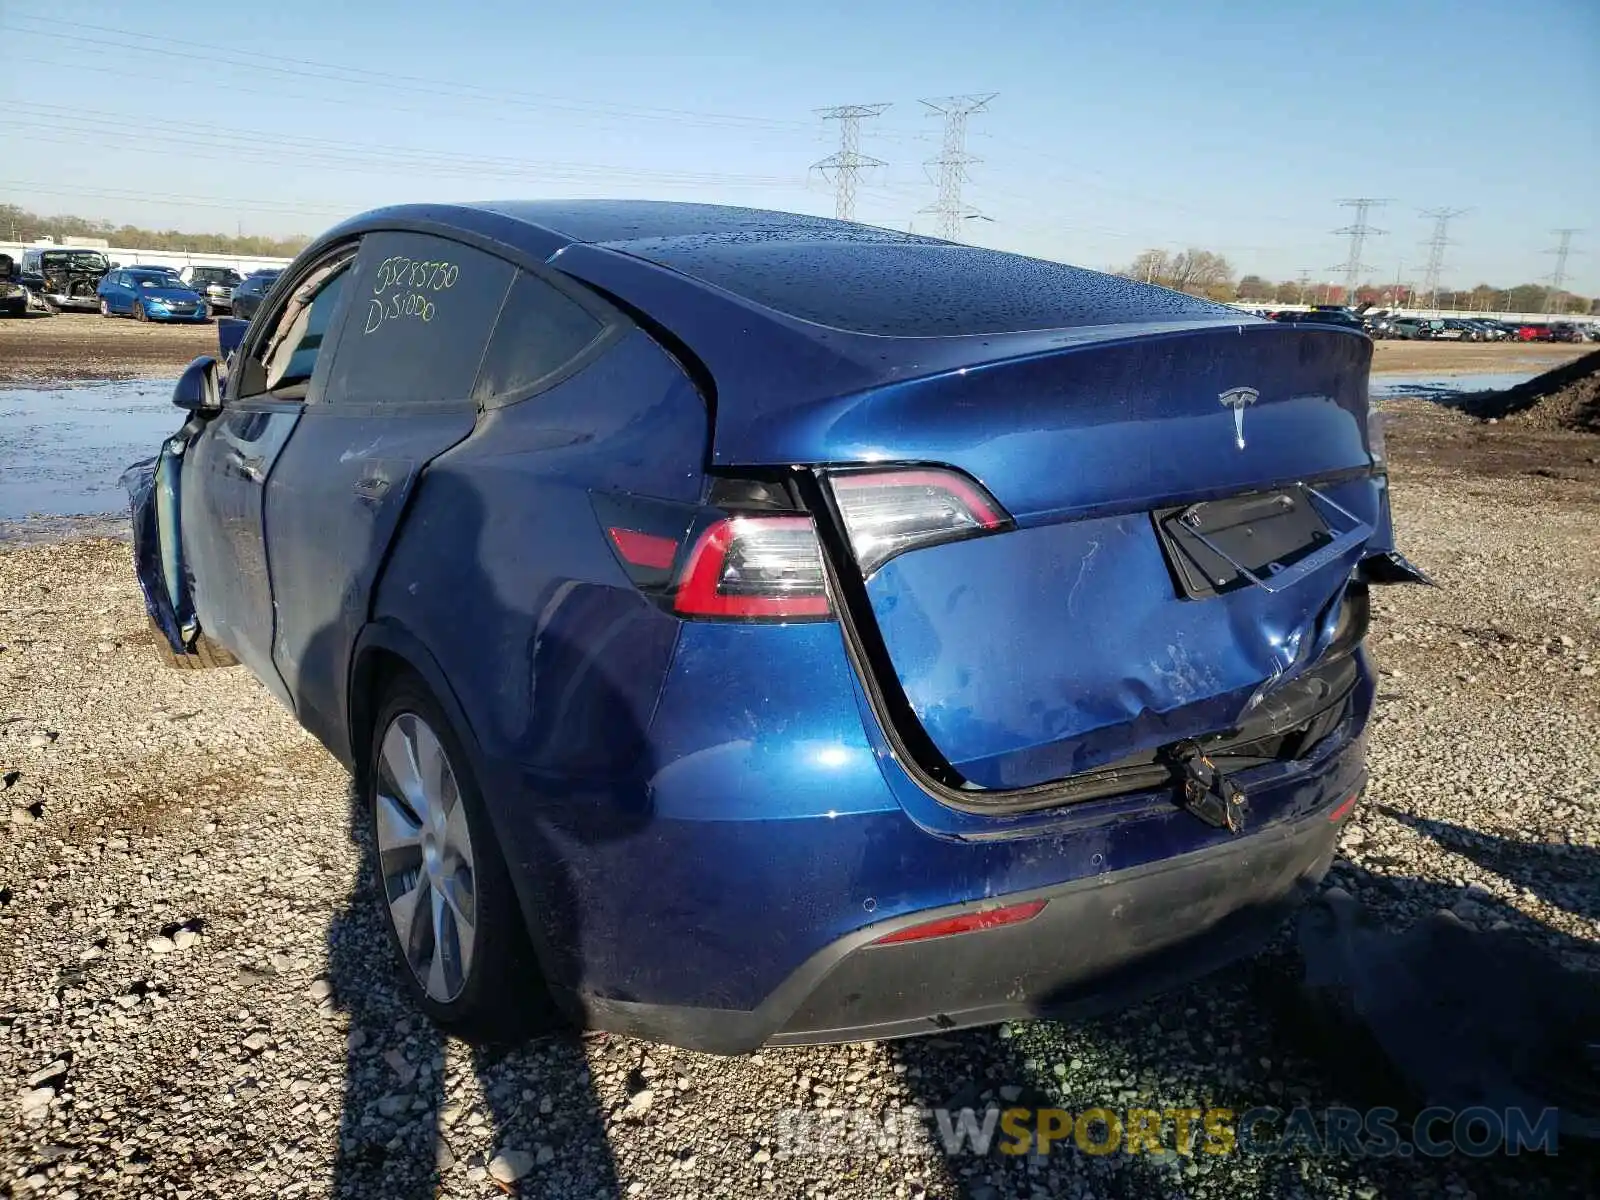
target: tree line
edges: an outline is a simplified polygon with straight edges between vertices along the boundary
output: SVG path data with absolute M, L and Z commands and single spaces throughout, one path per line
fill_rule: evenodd
M 1440 290 L 1432 301 L 1409 283 L 1366 283 L 1356 289 L 1353 301 L 1347 301 L 1344 286 L 1326 281 L 1297 280 L 1275 282 L 1255 273 L 1237 277 L 1225 256 L 1193 247 L 1176 253 L 1157 249 L 1145 250 L 1118 274 L 1209 299 L 1264 304 L 1348 304 L 1408 308 L 1431 308 L 1476 311 L 1544 312 L 1552 290 L 1544 284 L 1525 283 L 1503 288 L 1481 283 L 1468 290 Z M 1556 294 L 1549 310 L 1562 315 L 1600 315 L 1600 300 L 1563 291 Z
M 1214 300 L 1274 304 L 1347 303 L 1344 286 L 1324 281 L 1271 281 L 1258 274 L 1237 275 L 1224 255 L 1193 247 L 1175 253 L 1157 248 L 1144 251 L 1119 272 L 1123 276 Z M 294 257 L 311 239 L 302 235 L 279 238 L 148 229 L 67 215 L 43 216 L 13 205 L 0 205 L 0 238 L 29 243 L 47 235 L 58 242 L 74 237 L 106 239 L 111 245 L 163 251 L 227 254 L 250 257 Z M 1407 283 L 1370 283 L 1357 287 L 1353 303 L 1367 306 L 1525 312 L 1544 312 L 1551 290 L 1543 284 L 1526 283 L 1503 289 L 1482 282 L 1469 290 L 1441 290 L 1433 302 Z M 1549 309 L 1557 314 L 1600 315 L 1600 300 L 1561 291 Z
M 0 205 L 0 238 L 27 243 L 49 236 L 59 243 L 68 238 L 101 238 L 115 246 L 161 251 L 228 254 L 246 257 L 292 257 L 310 241 L 308 235 L 282 238 L 214 233 L 192 233 L 173 230 L 154 230 L 67 215 L 42 216 L 13 205 Z

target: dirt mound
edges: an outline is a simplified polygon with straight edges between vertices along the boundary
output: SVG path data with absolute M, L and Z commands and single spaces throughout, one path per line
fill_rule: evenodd
M 1595 351 L 1507 390 L 1466 394 L 1459 397 L 1458 406 L 1471 415 L 1484 420 L 1511 419 L 1541 428 L 1600 433 L 1600 351 Z

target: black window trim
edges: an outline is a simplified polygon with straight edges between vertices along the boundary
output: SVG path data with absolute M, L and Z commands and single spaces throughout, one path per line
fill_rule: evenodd
M 270 405 L 275 412 L 287 406 L 305 408 L 325 406 L 308 404 L 312 380 L 307 380 L 307 396 L 298 398 L 276 396 L 269 391 L 241 397 L 236 393 L 244 374 L 242 364 L 257 351 L 272 331 L 267 321 L 251 320 L 252 327 L 234 355 L 235 369 L 229 370 L 223 406 L 247 411 L 247 406 Z M 351 262 L 345 269 L 353 269 L 364 234 L 357 234 L 325 247 L 298 269 L 293 265 L 281 272 L 261 299 L 256 315 L 273 314 L 281 300 L 286 300 L 308 276 L 334 259 L 347 255 Z M 337 322 L 330 320 L 330 328 L 335 332 L 332 344 L 319 350 L 313 377 L 321 370 L 325 379 L 342 338 L 344 314 L 348 311 L 348 301 L 341 296 L 341 310 Z M 328 352 L 327 367 L 322 366 L 324 349 Z

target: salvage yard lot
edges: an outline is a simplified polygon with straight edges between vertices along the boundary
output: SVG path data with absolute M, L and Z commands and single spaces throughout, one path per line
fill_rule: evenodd
M 0 320 L 0 385 L 45 381 L 117 379 L 147 376 L 175 376 L 197 355 L 217 352 L 217 334 L 215 324 L 166 326 L 80 314 L 63 314 L 56 317 Z M 1472 344 L 1448 342 L 1381 341 L 1373 343 L 1375 372 L 1427 372 L 1440 375 L 1489 372 L 1538 371 L 1587 353 L 1593 346 L 1557 344 Z
M 1267 957 L 1109 1019 L 1073 1025 L 1039 1022 L 919 1040 L 717 1058 L 616 1037 L 544 1041 L 480 1054 L 438 1038 L 401 996 L 352 829 L 345 774 L 244 671 L 168 672 L 157 664 L 123 542 L 87 540 L 0 550 L 0 768 L 7 823 L 0 827 L 0 1077 L 8 1080 L 0 1184 L 16 1195 L 426 1196 L 434 1169 L 443 1195 L 922 1197 L 1524 1195 L 1593 1194 L 1592 1160 L 1565 1148 L 1560 1158 L 1347 1161 L 1339 1158 L 1089 1156 L 1067 1148 L 1042 1161 L 947 1155 L 935 1146 L 793 1159 L 778 1152 L 787 1109 L 985 1106 L 993 1100 L 1071 1109 L 1372 1103 L 1339 1068 L 1348 1051 L 1296 1039 L 1277 985 L 1295 966 L 1287 941 Z M 1600 970 L 1600 738 L 1600 436 L 1480 424 L 1420 401 L 1403 401 L 1390 435 L 1399 542 L 1442 586 L 1377 591 L 1372 642 L 1382 670 L 1368 793 L 1345 833 L 1334 881 L 1399 928 L 1443 906 L 1483 929 L 1504 921 L 1581 970 Z M 0 364 L 14 369 L 22 345 L 35 372 L 87 345 L 94 371 L 165 374 L 214 343 L 215 329 L 157 329 L 84 317 L 0 324 Z M 1402 369 L 1430 369 L 1468 354 L 1568 356 L 1566 347 L 1394 346 L 1430 356 Z
M 108 319 L 96 315 L 64 314 L 55 317 L 0 320 L 0 385 L 39 382 L 120 379 L 145 376 L 175 377 L 195 356 L 217 352 L 216 324 L 167 326 L 124 319 Z

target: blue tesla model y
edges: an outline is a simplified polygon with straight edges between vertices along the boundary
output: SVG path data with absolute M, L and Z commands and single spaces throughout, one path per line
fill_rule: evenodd
M 714 1050 L 913 1034 L 1034 1014 L 1089 1014 L 1179 984 L 1257 947 L 1326 868 L 1361 787 L 1375 676 L 1363 647 L 1370 584 L 1422 578 L 1393 547 L 1382 442 L 1368 409 L 1369 339 L 1351 328 L 1268 322 L 1203 300 L 1063 265 L 828 220 L 736 208 L 643 202 L 537 202 L 389 207 L 334 228 L 296 259 L 250 323 L 223 323 L 224 361 L 197 359 L 176 387 L 184 428 L 129 474 L 140 581 L 163 648 L 178 666 L 245 664 L 354 774 L 370 828 L 375 890 L 416 1002 L 439 1022 L 474 1034 L 542 1016 Z

